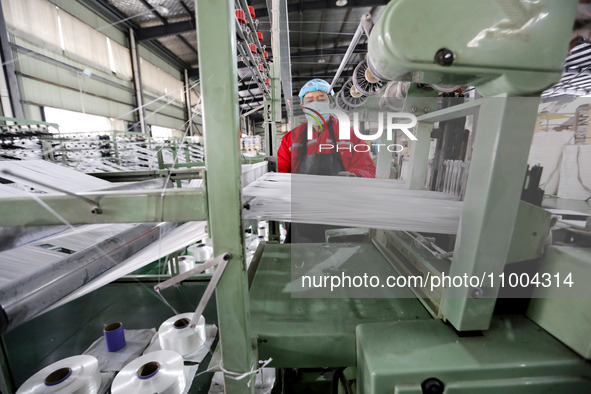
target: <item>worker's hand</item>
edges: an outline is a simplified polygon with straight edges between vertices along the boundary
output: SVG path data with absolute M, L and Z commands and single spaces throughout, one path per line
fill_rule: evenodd
M 350 172 L 344 171 L 340 171 L 342 172 L 338 172 L 337 176 L 356 177 L 356 174 Z

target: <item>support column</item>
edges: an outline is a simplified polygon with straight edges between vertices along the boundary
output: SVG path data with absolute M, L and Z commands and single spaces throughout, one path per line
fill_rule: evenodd
M 214 254 L 230 253 L 232 257 L 216 289 L 217 309 L 223 369 L 240 374 L 251 371 L 255 366 L 253 353 L 256 346 L 251 335 L 249 316 L 249 304 L 242 224 L 241 179 L 239 140 L 239 118 L 235 30 L 234 0 L 200 0 L 195 2 L 199 56 L 199 68 L 202 96 L 206 170 L 206 186 L 209 208 L 209 233 L 213 240 Z M 254 374 L 236 381 L 226 375 L 224 379 L 226 393 L 252 393 L 254 389 Z
M 285 99 L 291 103 L 291 74 L 289 48 L 289 38 L 286 31 L 288 22 L 287 15 L 286 2 L 281 0 L 272 0 L 271 17 L 271 26 L 273 63 L 270 69 L 272 120 L 271 136 L 273 140 L 272 156 L 276 156 L 278 148 L 277 139 L 277 125 L 282 121 L 281 90 L 282 79 L 283 84 Z M 288 116 L 290 110 L 288 107 Z
M 2 58 L 4 77 L 9 94 L 10 108 L 6 108 L 3 101 L 3 109 L 5 116 L 11 116 L 17 118 L 24 118 L 23 110 L 21 100 L 13 59 L 7 33 L 7 30 L 2 6 L 0 1 L 0 45 L 2 54 Z
M 270 118 L 269 127 L 269 151 L 271 155 L 276 157 L 278 149 L 277 134 L 277 130 L 278 126 L 281 122 L 282 117 L 281 98 L 281 89 L 280 70 L 281 68 L 278 62 L 273 62 L 270 67 L 270 86 L 271 98 L 269 102 L 269 112 Z M 280 232 L 279 223 L 275 221 L 269 221 L 269 241 L 279 242 L 280 238 Z M 273 0 L 274 7 L 276 4 L 277 0 Z M 276 15 L 275 10 L 272 15 Z M 274 54 L 275 50 L 279 50 L 274 48 Z
M 148 135 L 145 120 L 145 110 L 143 96 L 143 91 L 141 77 L 141 73 L 139 63 L 139 54 L 138 54 L 134 30 L 130 27 L 129 31 L 130 51 L 132 64 L 132 68 L 134 81 L 134 85 L 136 96 L 136 101 L 138 109 L 138 121 L 140 125 L 141 134 Z
M 410 165 L 408 185 L 409 185 L 409 189 L 418 190 L 424 190 L 426 187 L 426 182 L 428 167 L 428 160 L 431 138 L 431 133 L 433 129 L 433 123 L 419 123 L 417 126 L 417 134 L 416 132 L 417 141 L 411 141 Z
M 281 96 L 280 66 L 275 63 L 271 65 L 271 76 L 270 80 L 271 84 L 271 116 L 272 120 L 271 127 L 271 137 L 273 142 L 272 149 L 272 155 L 276 156 L 278 151 L 277 134 L 277 129 L 282 119 Z
M 499 288 L 499 275 L 504 269 L 512 237 L 526 171 L 527 159 L 538 110 L 539 98 L 507 97 L 486 98 L 480 107 L 477 130 L 459 231 L 457 236 L 453 260 L 449 274 L 452 278 L 466 275 L 482 278 L 483 285 L 479 288 L 457 287 L 446 288 L 441 309 L 442 314 L 458 330 L 485 330 L 489 327 Z M 495 279 L 491 287 L 490 274 Z
M 265 134 L 266 150 L 267 156 L 276 156 L 278 148 L 277 139 L 277 133 L 276 126 L 274 121 L 273 108 L 274 104 L 272 100 L 265 99 L 264 104 L 264 122 Z
M 392 165 L 392 160 L 393 154 L 386 148 L 389 144 L 396 141 L 396 131 L 394 131 L 393 140 L 389 141 L 387 137 L 387 133 L 383 133 L 381 138 L 379 142 L 380 144 L 377 161 L 376 176 L 377 179 L 389 179 L 391 169 Z
M 188 70 L 186 68 L 184 71 L 184 87 L 186 107 L 188 125 L 187 128 L 187 136 L 194 136 L 193 126 L 193 122 L 191 98 L 190 89 L 191 91 L 191 86 L 188 74 Z

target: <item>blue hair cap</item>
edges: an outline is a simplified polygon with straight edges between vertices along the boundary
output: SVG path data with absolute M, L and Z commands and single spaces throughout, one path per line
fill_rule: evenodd
M 303 100 L 303 98 L 307 93 L 315 91 L 322 91 L 328 94 L 330 89 L 330 84 L 322 79 L 316 78 L 307 82 L 302 88 L 299 93 L 300 100 Z M 334 89 L 329 93 L 334 96 Z

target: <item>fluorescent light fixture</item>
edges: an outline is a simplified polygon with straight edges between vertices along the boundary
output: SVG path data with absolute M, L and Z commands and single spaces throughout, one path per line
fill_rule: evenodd
M 158 13 L 163 16 L 167 16 L 170 12 L 168 8 L 163 5 L 160 5 L 155 8 Z
M 337 0 L 336 2 L 336 6 L 341 7 L 345 6 L 346 4 L 347 6 L 348 0 Z

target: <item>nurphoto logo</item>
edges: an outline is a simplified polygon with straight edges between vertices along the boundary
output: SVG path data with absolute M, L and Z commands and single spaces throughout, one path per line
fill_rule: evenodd
M 381 139 L 385 128 L 386 136 L 388 141 L 394 142 L 394 130 L 400 130 L 411 140 L 415 142 L 418 138 L 409 131 L 417 125 L 417 118 L 412 114 L 406 113 L 384 112 L 378 112 L 378 126 L 377 131 L 373 134 L 362 134 L 359 129 L 359 112 L 353 112 L 353 127 L 351 127 L 351 121 L 349 115 L 343 111 L 335 108 L 331 108 L 326 111 L 335 116 L 339 121 L 338 141 L 348 141 L 351 137 L 351 128 L 358 138 L 364 141 L 375 141 Z M 333 144 L 320 144 L 320 151 L 336 149 L 337 152 L 341 150 L 353 150 L 357 152 L 365 151 L 369 151 L 370 147 L 366 144 L 358 144 L 354 145 L 348 144 L 339 144 L 335 142 L 336 146 Z M 319 126 L 328 128 L 326 119 L 317 111 L 311 108 L 305 107 L 303 108 L 311 112 L 306 114 L 311 116 Z M 397 144 L 380 144 L 373 144 L 379 152 L 381 147 L 385 147 L 389 152 L 400 152 L 405 148 L 401 145 Z M 312 122 L 308 122 L 307 131 L 307 140 L 313 139 L 313 126 Z

